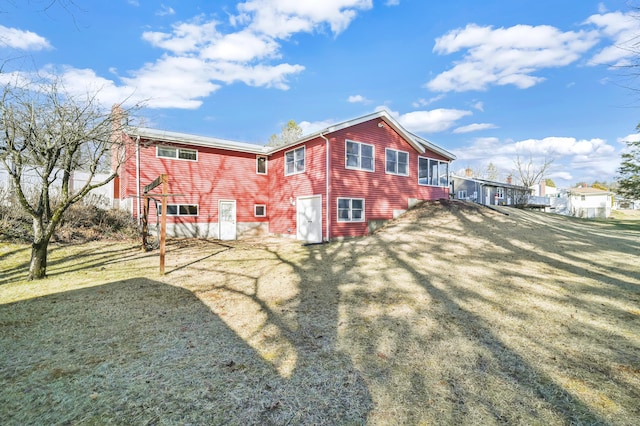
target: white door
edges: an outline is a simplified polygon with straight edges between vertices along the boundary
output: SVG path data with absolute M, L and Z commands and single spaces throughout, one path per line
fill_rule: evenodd
M 491 190 L 489 187 L 485 187 L 485 200 L 484 204 L 487 205 L 491 205 Z
M 321 194 L 316 196 L 306 197 L 301 197 L 297 199 L 297 239 L 312 243 L 322 242 L 322 198 Z
M 236 240 L 236 201 L 219 201 L 219 240 Z

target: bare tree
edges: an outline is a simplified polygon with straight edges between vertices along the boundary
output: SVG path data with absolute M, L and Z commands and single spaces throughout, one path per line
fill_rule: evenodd
M 267 146 L 271 147 L 275 147 L 289 143 L 294 141 L 298 139 L 302 136 L 302 130 L 294 120 L 289 120 L 287 125 L 283 126 L 282 130 L 280 135 L 275 134 L 271 135 L 269 142 L 268 141 Z
M 121 117 L 101 109 L 95 94 L 79 97 L 68 94 L 58 82 L 46 82 L 39 84 L 31 82 L 28 86 L 5 84 L 0 101 L 0 162 L 8 173 L 18 205 L 31 217 L 33 225 L 33 236 L 29 274 L 29 279 L 40 279 L 46 277 L 48 245 L 66 210 L 72 205 L 83 199 L 91 190 L 106 184 L 115 178 L 121 157 L 121 138 L 114 139 L 112 135 L 120 135 Z M 74 170 L 82 170 L 90 176 L 82 187 L 74 189 L 70 179 Z M 116 160 L 113 169 L 104 179 L 95 181 L 97 173 L 111 162 L 112 157 Z
M 515 198 L 515 204 L 528 204 L 531 191 L 530 188 L 540 182 L 545 176 L 549 170 L 553 162 L 553 159 L 544 158 L 541 162 L 534 162 L 533 156 L 529 156 L 528 161 L 522 159 L 519 154 L 514 161 L 515 166 L 514 175 L 519 183 L 524 189 L 514 194 Z

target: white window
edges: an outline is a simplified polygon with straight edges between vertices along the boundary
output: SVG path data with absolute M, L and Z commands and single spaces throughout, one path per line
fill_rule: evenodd
M 167 216 L 198 216 L 198 205 L 184 204 L 167 204 Z M 158 202 L 157 207 L 159 216 L 162 212 L 162 204 Z
M 197 161 L 197 150 L 184 148 L 180 148 L 164 146 L 157 146 L 157 157 L 180 159 L 186 160 Z
M 448 178 L 448 162 L 422 157 L 418 157 L 418 183 L 421 185 L 426 185 L 444 187 L 449 187 Z
M 409 153 L 407 152 L 399 151 L 387 148 L 386 151 L 386 172 L 390 174 L 394 174 L 398 175 L 407 176 L 409 175 Z
M 458 199 L 467 199 L 467 194 L 466 190 L 462 190 L 458 191 Z
M 255 206 L 254 204 L 254 216 L 257 217 L 266 217 L 266 205 L 260 205 L 256 204 Z
M 257 156 L 256 159 L 256 173 L 259 174 L 267 174 L 267 157 L 265 156 Z
M 348 169 L 353 169 L 369 171 L 374 171 L 374 146 L 372 145 L 356 142 L 347 140 L 345 149 L 346 151 L 346 162 L 345 167 Z
M 337 218 L 338 222 L 364 222 L 365 218 L 364 199 L 354 198 L 338 198 L 338 214 Z
M 497 188 L 496 189 L 496 193 L 499 199 L 504 199 L 504 188 L 500 187 L 499 187 Z
M 305 170 L 305 147 L 303 146 L 293 150 L 285 152 L 285 175 L 290 175 L 298 173 L 303 173 Z

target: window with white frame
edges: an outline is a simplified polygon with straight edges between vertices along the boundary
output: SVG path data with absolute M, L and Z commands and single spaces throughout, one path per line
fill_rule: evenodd
M 448 162 L 422 157 L 418 157 L 418 183 L 421 185 L 426 185 L 444 187 L 449 187 L 448 178 Z
M 198 205 L 194 204 L 167 204 L 167 216 L 198 216 Z M 162 204 L 158 202 L 157 207 L 159 216 L 162 212 Z
M 345 148 L 346 152 L 345 167 L 348 169 L 353 169 L 369 171 L 374 171 L 374 147 L 375 146 L 354 141 L 346 140 Z
M 356 198 L 338 198 L 338 202 L 337 217 L 338 222 L 364 222 L 365 218 L 364 199 Z
M 305 170 L 305 147 L 304 146 L 285 152 L 285 175 L 290 175 L 298 173 L 303 173 Z
M 261 204 L 257 204 L 255 205 L 254 206 L 254 216 L 257 217 L 266 217 L 266 205 Z
M 256 173 L 259 174 L 267 174 L 267 157 L 265 156 L 257 156 L 256 159 Z
M 197 150 L 193 149 L 184 148 L 180 148 L 165 146 L 157 146 L 157 157 L 180 159 L 186 160 L 197 161 Z
M 467 191 L 465 190 L 462 190 L 458 191 L 458 199 L 467 199 Z
M 386 172 L 390 174 L 394 174 L 398 175 L 407 176 L 409 175 L 409 154 L 410 153 L 387 148 L 386 151 Z
M 499 187 L 497 188 L 496 189 L 496 193 L 499 199 L 504 199 L 504 189 L 503 187 Z

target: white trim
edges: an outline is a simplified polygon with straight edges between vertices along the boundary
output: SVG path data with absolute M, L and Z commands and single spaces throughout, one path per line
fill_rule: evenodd
M 307 146 L 303 145 L 284 152 L 283 160 L 284 166 L 284 174 L 285 176 L 289 176 L 297 174 L 305 173 L 306 169 L 306 147 Z M 286 157 L 287 153 L 292 152 L 294 152 L 294 158 L 293 162 L 294 168 L 295 170 L 296 161 L 296 156 L 295 152 L 299 150 L 302 149 L 304 153 L 303 159 L 304 161 L 304 165 L 303 170 L 300 171 L 296 170 L 290 173 L 287 173 L 287 161 Z
M 267 215 L 267 208 L 266 204 L 255 204 L 254 207 L 254 216 L 257 217 L 266 217 Z M 264 210 L 262 211 L 265 212 L 261 215 L 260 216 L 257 212 L 257 208 L 259 207 L 263 207 Z
M 322 205 L 322 194 L 313 194 L 315 195 L 300 196 L 296 197 L 296 202 L 295 206 L 296 214 L 296 240 L 303 240 L 305 239 L 300 238 L 300 234 L 299 217 L 299 209 L 301 200 L 313 199 L 320 198 L 320 212 L 318 216 L 320 220 L 320 225 L 319 240 L 305 240 L 305 241 L 309 242 L 316 243 L 322 242 L 322 228 L 323 224 Z
M 345 169 L 352 170 L 358 170 L 368 172 L 375 172 L 375 145 L 357 141 L 348 139 L 345 139 Z M 356 166 L 348 166 L 348 156 L 349 154 L 347 150 L 347 144 L 349 143 L 358 144 L 359 148 L 358 154 L 358 158 L 359 166 L 355 167 Z M 371 158 L 372 162 L 372 169 L 362 168 L 362 147 L 363 145 L 372 147 L 372 154 Z
M 163 145 L 159 144 L 160 145 L 156 145 L 156 158 L 162 158 L 174 160 L 188 161 L 197 162 L 199 157 L 197 149 L 179 147 L 167 145 Z M 175 150 L 176 155 L 175 157 L 163 156 L 159 155 L 159 149 L 171 149 Z M 180 150 L 187 151 L 191 151 L 195 153 L 196 158 L 194 159 L 184 158 L 180 158 Z
M 268 173 L 268 157 L 265 155 L 256 155 L 256 174 L 263 175 L 267 175 Z M 258 167 L 259 162 L 257 161 L 261 158 L 264 158 L 265 160 L 265 172 L 259 172 Z
M 426 186 L 442 188 L 449 188 L 450 186 L 449 170 L 450 166 L 450 162 L 442 160 L 429 157 L 422 156 L 418 156 L 417 172 L 418 186 Z M 420 183 L 420 159 L 424 159 L 438 162 L 438 164 L 444 163 L 447 164 L 447 180 L 446 185 L 442 185 L 438 184 L 436 185 L 425 183 Z M 430 174 L 430 166 L 428 171 Z M 438 177 L 438 183 L 439 181 L 439 175 Z
M 364 198 L 356 197 L 336 197 L 336 217 L 338 223 L 361 223 L 366 221 L 366 206 Z M 352 212 L 353 209 L 351 200 L 358 200 L 362 201 L 362 217 L 357 220 L 350 219 L 346 220 L 345 219 L 341 219 L 339 214 L 340 210 L 339 204 L 340 200 L 350 200 L 349 212 Z
M 400 176 L 409 176 L 410 174 L 410 153 L 408 152 L 395 149 L 391 148 L 385 148 L 385 174 Z M 403 153 L 407 155 L 407 163 L 406 161 L 407 168 L 407 172 L 406 174 L 394 172 L 389 172 L 387 169 L 387 159 L 388 151 L 393 151 L 397 153 Z M 400 163 L 396 159 L 396 165 Z
M 191 203 L 167 203 L 167 210 L 169 206 L 176 206 L 177 210 L 177 214 L 171 214 L 167 213 L 167 217 L 196 217 L 200 216 L 199 204 Z M 179 212 L 181 206 L 195 206 L 197 210 L 197 214 L 180 214 Z M 161 210 L 162 202 L 157 203 L 158 212 L 158 216 L 161 216 Z
M 234 235 L 232 240 L 237 239 L 237 205 L 236 200 L 224 199 L 220 199 L 218 202 L 218 233 L 219 239 L 222 239 L 222 223 L 221 216 L 220 207 L 222 203 L 232 203 L 234 206 L 234 212 L 235 214 L 233 223 L 234 225 Z

